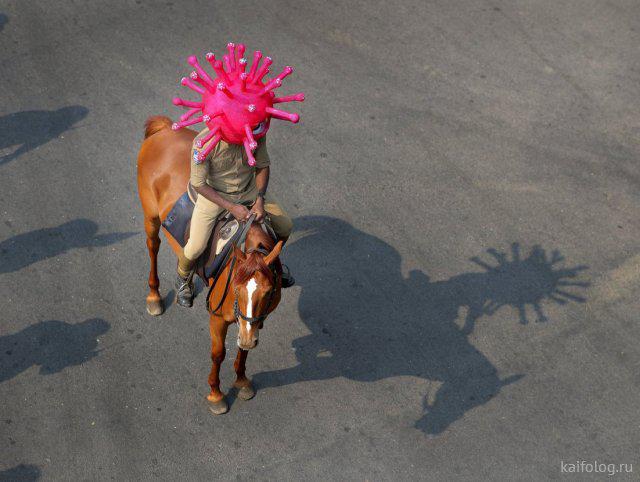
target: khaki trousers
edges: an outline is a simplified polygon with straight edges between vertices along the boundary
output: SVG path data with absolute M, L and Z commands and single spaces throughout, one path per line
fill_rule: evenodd
M 205 250 L 216 220 L 223 209 L 200 194 L 196 201 L 191 221 L 189 240 L 184 248 L 184 257 L 191 261 L 195 261 Z M 274 198 L 267 193 L 265 200 L 265 210 L 269 215 L 274 231 L 279 238 L 284 239 L 289 237 L 293 228 L 293 224 L 290 218 Z M 237 202 L 255 201 L 258 191 L 254 188 L 244 193 L 236 194 L 219 193 L 231 202 Z M 183 272 L 186 266 L 180 266 Z

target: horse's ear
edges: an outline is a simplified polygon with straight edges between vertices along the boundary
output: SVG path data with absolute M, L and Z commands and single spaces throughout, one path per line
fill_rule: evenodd
M 243 262 L 246 260 L 246 256 L 245 254 L 237 245 L 233 244 L 233 248 L 235 257 L 236 257 L 239 262 Z
M 278 257 L 282 249 L 283 245 L 283 241 L 278 241 L 276 245 L 273 249 L 264 259 L 265 263 L 269 265 Z

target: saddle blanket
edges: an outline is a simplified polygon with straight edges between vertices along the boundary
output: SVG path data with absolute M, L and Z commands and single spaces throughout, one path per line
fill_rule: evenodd
M 218 218 L 215 225 L 205 251 L 196 262 L 196 271 L 206 284 L 209 279 L 216 277 L 218 273 L 224 266 L 230 252 L 232 244 L 240 233 L 240 223 L 227 211 L 223 211 Z M 195 206 L 194 199 L 197 199 L 197 193 L 189 192 L 193 189 L 190 184 L 187 190 L 176 202 L 167 216 L 162 225 L 177 242 L 184 248 L 188 240 L 192 214 Z M 276 236 L 267 217 L 266 222 L 261 223 L 261 228 L 275 240 Z
M 184 249 L 187 241 L 187 229 L 190 225 L 190 221 L 194 210 L 194 205 L 189 196 L 188 192 L 185 192 L 174 205 L 167 217 L 161 224 Z

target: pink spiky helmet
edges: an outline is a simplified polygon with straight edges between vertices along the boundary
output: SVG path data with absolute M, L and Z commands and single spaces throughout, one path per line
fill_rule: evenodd
M 199 64 L 196 56 L 190 56 L 187 61 L 194 69 L 188 78 L 182 78 L 181 84 L 202 95 L 201 103 L 174 97 L 173 104 L 190 109 L 171 127 L 176 130 L 186 126 L 204 122 L 210 130 L 209 134 L 198 141 L 200 147 L 207 146 L 200 154 L 200 160 L 204 160 L 221 139 L 229 143 L 244 145 L 250 165 L 255 165 L 253 151 L 257 146 L 256 140 L 264 136 L 269 128 L 272 117 L 297 123 L 300 115 L 273 108 L 274 104 L 295 101 L 304 101 L 304 93 L 275 98 L 274 90 L 281 86 L 283 79 L 292 73 L 293 69 L 288 66 L 276 77 L 266 82 L 262 79 L 268 74 L 272 59 L 267 56 L 260 66 L 262 51 L 254 51 L 254 60 L 249 72 L 245 72 L 248 61 L 244 58 L 245 46 L 241 44 L 228 43 L 228 53 L 223 56 L 223 62 L 216 59 L 214 53 L 207 53 L 206 58 L 217 75 L 213 80 Z

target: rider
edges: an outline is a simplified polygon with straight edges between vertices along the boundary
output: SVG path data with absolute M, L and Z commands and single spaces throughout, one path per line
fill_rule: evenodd
M 198 193 L 191 222 L 189 239 L 179 257 L 177 270 L 178 276 L 176 283 L 177 301 L 180 305 L 190 307 L 192 303 L 194 290 L 192 281 L 195 262 L 205 250 L 217 217 L 226 209 L 239 221 L 245 221 L 255 212 L 257 222 L 262 221 L 268 212 L 273 229 L 280 240 L 286 242 L 292 231 L 293 223 L 277 202 L 267 191 L 270 173 L 270 161 L 266 145 L 266 136 L 257 141 L 258 145 L 254 153 L 255 167 L 249 166 L 244 146 L 240 144 L 232 144 L 221 140 L 204 161 L 199 161 L 198 156 L 206 147 L 197 147 L 196 140 L 206 137 L 210 130 L 206 128 L 195 137 L 192 149 L 190 182 Z M 282 288 L 291 287 L 295 282 L 288 270 L 284 270 L 282 277 Z M 247 203 L 252 203 L 250 208 L 245 207 Z

